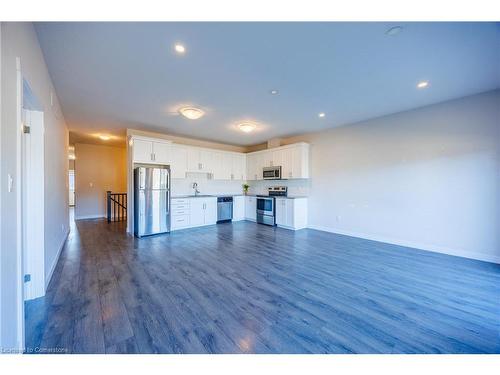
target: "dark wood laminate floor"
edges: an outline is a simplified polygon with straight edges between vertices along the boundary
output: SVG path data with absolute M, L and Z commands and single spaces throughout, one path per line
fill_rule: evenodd
M 244 222 L 191 229 L 139 240 L 124 234 L 124 224 L 93 220 L 77 222 L 62 253 L 46 296 L 26 304 L 26 347 L 77 353 L 500 353 L 500 265 L 491 264 L 312 230 L 295 232 Z

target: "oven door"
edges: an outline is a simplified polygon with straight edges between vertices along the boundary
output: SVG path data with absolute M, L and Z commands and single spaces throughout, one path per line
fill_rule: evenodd
M 274 198 L 269 198 L 257 197 L 257 214 L 270 216 L 274 216 Z

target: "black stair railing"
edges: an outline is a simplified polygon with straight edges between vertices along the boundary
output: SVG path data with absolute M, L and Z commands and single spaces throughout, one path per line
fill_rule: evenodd
M 111 191 L 107 191 L 107 222 L 116 221 L 122 221 L 126 220 L 127 216 L 127 193 L 114 193 Z

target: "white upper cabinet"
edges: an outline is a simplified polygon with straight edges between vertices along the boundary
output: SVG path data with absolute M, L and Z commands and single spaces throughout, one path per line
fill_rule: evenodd
M 231 179 L 233 180 L 237 180 L 242 181 L 246 179 L 246 156 L 243 154 L 230 154 L 231 158 Z
M 216 156 L 218 152 L 214 150 L 214 151 L 191 146 L 187 146 L 188 164 L 188 171 L 190 172 L 213 173 L 216 168 Z
M 170 166 L 171 170 L 172 178 L 185 178 L 187 169 L 188 153 L 187 149 L 185 146 L 173 144 L 171 147 L 171 161 Z
M 171 160 L 171 143 L 167 141 L 157 141 L 139 138 L 133 138 L 133 162 L 143 163 L 166 164 L 170 164 Z
M 222 152 L 216 152 L 214 155 L 214 162 L 212 174 L 213 179 L 222 180 L 230 180 L 232 176 L 232 156 L 230 153 Z
M 292 179 L 309 178 L 309 145 L 305 143 L 299 143 L 247 154 L 247 180 L 262 180 L 262 171 L 264 167 L 275 166 L 282 166 L 282 179 Z
M 242 153 L 210 149 L 185 145 L 175 144 L 167 140 L 159 139 L 149 139 L 142 137 L 133 137 L 133 161 L 137 163 L 145 163 L 170 165 L 173 178 L 186 178 L 186 172 L 196 172 L 209 174 L 209 178 L 217 180 L 231 180 L 235 181 L 256 180 L 262 180 L 263 167 L 282 166 L 282 179 L 292 179 L 309 178 L 309 145 L 305 143 L 298 143 L 246 154 Z
M 148 163 L 153 161 L 153 142 L 151 141 L 139 139 L 133 139 L 133 162 L 143 162 Z
M 171 147 L 172 147 L 170 143 L 157 142 L 153 142 L 153 154 L 154 160 L 156 163 L 163 164 L 170 164 L 172 159 L 171 158 Z
M 262 152 L 258 152 L 256 153 L 251 153 L 247 154 L 247 177 L 246 175 L 247 180 L 262 180 L 263 176 L 262 177 L 264 164 L 265 163 Z

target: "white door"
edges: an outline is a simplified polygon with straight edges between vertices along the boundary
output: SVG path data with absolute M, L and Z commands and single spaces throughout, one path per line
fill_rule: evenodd
M 204 224 L 208 225 L 209 224 L 216 224 L 217 220 L 217 198 L 206 198 L 208 199 L 204 199 L 205 203 L 204 212 Z
M 231 154 L 231 158 L 232 180 L 238 180 L 242 181 L 245 180 L 246 169 L 245 160 L 245 155 L 236 154 Z
M 195 227 L 204 225 L 205 219 L 205 199 L 201 198 L 194 198 L 190 199 L 190 226 Z
M 200 150 L 200 171 L 208 173 L 213 173 L 214 169 L 215 161 L 215 156 L 217 152 L 206 150 Z
M 276 201 L 276 224 L 278 225 L 282 225 L 286 226 L 287 224 L 287 214 L 286 199 L 282 198 L 276 198 L 275 203 Z
M 185 178 L 186 176 L 187 165 L 188 157 L 187 152 L 187 148 L 182 146 L 176 145 L 171 145 L 171 161 L 170 166 L 171 170 L 172 178 Z
M 153 161 L 153 142 L 139 139 L 133 139 L 133 162 L 143 162 L 148 163 Z
M 213 158 L 213 166 L 212 168 L 213 178 L 219 180 L 230 180 L 232 175 L 231 166 L 231 154 L 225 153 L 219 152 L 221 153 L 214 153 Z
M 245 218 L 249 220 L 256 221 L 256 197 L 252 196 L 247 196 L 245 200 Z
M 165 164 L 167 165 L 171 163 L 171 145 L 167 143 L 157 142 L 153 142 L 153 148 L 154 160 L 156 163 Z
M 245 197 L 243 196 L 237 196 L 233 197 L 233 221 L 237 221 L 242 220 L 245 218 Z
M 75 204 L 75 183 L 74 185 L 75 179 L 74 170 L 69 170 L 68 176 L 69 194 L 69 206 L 74 206 Z
M 23 258 L 23 273 L 25 277 L 24 292 L 25 301 L 45 295 L 44 220 L 44 131 L 43 112 L 28 110 L 23 110 L 24 124 L 28 130 L 23 133 L 22 142 L 23 153 L 22 158 L 22 232 Z
M 194 147 L 187 147 L 187 167 L 188 171 L 194 172 L 199 171 L 201 170 L 200 155 L 200 151 L 198 148 Z

